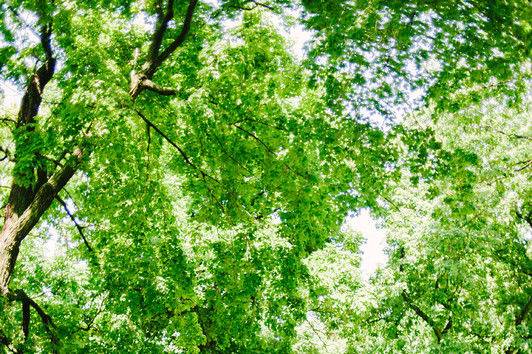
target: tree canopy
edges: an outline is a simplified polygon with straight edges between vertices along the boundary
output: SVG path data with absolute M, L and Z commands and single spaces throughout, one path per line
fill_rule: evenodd
M 0 234 L 0 352 L 269 353 L 524 353 L 531 350 L 530 313 L 532 294 L 530 174 L 532 165 L 530 124 L 531 8 L 527 1 L 495 0 L 440 1 L 208 0 L 84 1 L 0 0 L 0 81 L 21 93 L 16 105 L 0 105 L 0 197 L 3 203 L 3 224 Z M 360 272 L 362 235 L 345 227 L 345 220 L 366 208 L 386 231 L 388 262 L 365 282 Z M 301 53 L 295 53 L 287 32 L 296 29 L 310 38 Z

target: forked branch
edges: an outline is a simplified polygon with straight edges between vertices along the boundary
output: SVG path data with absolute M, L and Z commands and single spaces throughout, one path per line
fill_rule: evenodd
M 22 326 L 23 332 L 26 338 L 29 337 L 30 307 L 34 309 L 41 319 L 42 322 L 49 337 L 51 342 L 55 349 L 59 343 L 59 340 L 56 333 L 56 327 L 51 318 L 41 307 L 22 290 L 18 288 L 18 290 L 9 293 L 8 298 L 12 301 L 21 301 L 23 308 L 23 317 Z

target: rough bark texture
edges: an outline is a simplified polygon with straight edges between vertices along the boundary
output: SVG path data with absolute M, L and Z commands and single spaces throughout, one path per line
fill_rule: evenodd
M 18 254 L 21 242 L 29 232 L 49 205 L 49 202 L 44 210 L 36 205 L 37 202 L 45 202 L 43 195 L 44 191 L 49 189 L 49 182 L 46 171 L 39 162 L 37 152 L 33 152 L 32 161 L 36 163 L 23 168 L 17 165 L 21 162 L 16 160 L 14 170 L 18 172 L 14 174 L 7 205 L 5 209 L 4 224 L 0 233 L 0 294 L 8 294 L 8 286 Z M 43 90 L 54 74 L 56 61 L 52 54 L 51 43 L 51 25 L 49 24 L 41 28 L 41 44 L 46 56 L 45 60 L 28 82 L 21 104 L 16 125 L 17 129 L 15 139 L 15 158 L 28 153 L 25 149 L 32 138 L 35 128 L 35 119 L 38 113 L 42 99 Z M 38 216 L 38 210 L 42 210 Z

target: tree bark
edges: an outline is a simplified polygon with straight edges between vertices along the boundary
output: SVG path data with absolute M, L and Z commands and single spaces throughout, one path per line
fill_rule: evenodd
M 42 101 L 42 94 L 45 87 L 52 78 L 55 71 L 56 60 L 53 56 L 51 44 L 52 27 L 50 23 L 41 27 L 40 40 L 46 56 L 46 59 L 28 81 L 24 95 L 23 95 L 14 133 L 15 143 L 15 157 L 25 154 L 33 154 L 32 159 L 34 163 L 27 167 L 17 168 L 18 160 L 16 160 L 14 170 L 18 172 L 14 174 L 7 205 L 5 209 L 4 224 L 0 233 L 0 294 L 7 295 L 9 283 L 19 251 L 21 242 L 27 235 L 31 229 L 35 225 L 50 203 L 43 209 L 36 204 L 39 195 L 39 202 L 46 204 L 46 198 L 43 199 L 46 190 L 50 189 L 50 182 L 56 183 L 56 181 L 48 180 L 47 172 L 37 157 L 37 151 L 30 152 L 26 151 L 34 133 L 37 115 Z M 40 214 L 36 213 L 41 210 Z
M 9 283 L 19 251 L 21 243 L 51 204 L 59 192 L 73 176 L 81 160 L 82 154 L 80 150 L 74 155 L 74 159 L 68 163 L 60 170 L 50 177 L 49 180 L 42 185 L 29 205 L 20 216 L 14 213 L 6 219 L 4 226 L 0 234 L 0 293 L 5 295 L 9 292 L 8 287 Z M 10 204 L 5 208 L 11 208 Z

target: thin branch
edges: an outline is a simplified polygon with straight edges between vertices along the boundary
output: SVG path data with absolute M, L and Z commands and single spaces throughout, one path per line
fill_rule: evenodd
M 171 96 L 176 95 L 179 91 L 175 89 L 164 87 L 161 86 L 156 84 L 152 81 L 148 79 L 145 79 L 140 81 L 140 86 L 144 89 L 146 89 L 164 96 Z
M 273 11 L 274 9 L 273 7 L 264 3 L 263 3 L 255 0 L 251 0 L 249 1 L 257 6 L 265 8 L 270 10 Z
M 0 153 L 1 151 L 4 155 L 4 156 L 0 158 L 0 161 L 3 161 L 7 159 L 9 161 L 13 161 L 12 155 L 9 149 L 5 148 L 1 146 L 0 147 Z
M 243 6 L 233 5 L 234 8 L 246 11 L 250 11 L 255 9 L 258 7 L 260 7 L 268 9 L 272 11 L 276 10 L 271 6 L 267 4 L 258 1 L 252 0 L 248 0 L 250 1 L 245 2 Z M 255 5 L 251 7 L 246 7 L 244 6 L 251 3 L 251 4 Z
M 141 112 L 135 108 L 135 112 L 143 119 L 145 123 L 151 127 L 162 137 L 180 153 L 186 163 L 198 171 L 203 178 L 207 177 L 218 183 L 221 183 L 213 177 L 212 177 L 205 172 L 195 164 L 191 160 L 184 150 L 171 139 L 153 123 Z
M 532 160 L 528 160 L 524 161 L 520 161 L 515 164 L 516 165 L 522 165 L 521 167 L 514 169 L 515 172 L 519 172 L 526 169 L 532 165 Z
M 245 129 L 239 125 L 235 124 L 232 125 L 236 127 L 236 128 L 242 131 L 254 139 L 261 145 L 265 148 L 268 153 L 274 156 L 276 156 L 275 152 L 261 139 L 255 134 Z M 296 171 L 292 169 L 292 167 L 285 163 L 284 162 L 284 166 L 290 171 L 296 175 L 308 180 L 309 178 L 301 173 Z
M 236 128 L 244 132 L 251 137 L 261 144 L 269 153 L 275 155 L 275 152 L 264 142 L 256 135 L 253 133 L 243 128 L 239 125 L 235 124 L 232 125 L 236 127 Z
M 34 35 L 38 38 L 40 37 L 40 33 L 34 28 L 29 24 L 26 21 L 18 12 L 17 9 L 11 6 L 6 7 L 12 12 L 15 17 L 19 22 L 21 24 L 29 29 L 32 33 Z
M 212 133 L 212 135 L 220 147 L 221 150 L 223 154 L 233 161 L 240 167 L 248 172 L 248 173 L 252 174 L 252 171 L 240 162 L 227 151 L 224 146 L 218 135 L 216 133 Z M 204 130 L 207 136 L 211 136 L 211 134 L 209 134 L 208 130 Z
M 305 319 L 306 321 L 309 325 L 312 330 L 316 335 L 318 338 L 322 343 L 325 348 L 327 348 L 328 347 L 326 343 L 321 337 L 319 333 L 315 328 L 311 322 L 307 319 Z
M 104 309 L 104 304 L 107 298 L 106 296 L 105 296 L 100 303 L 100 304 L 97 309 L 95 314 L 87 323 L 85 327 L 80 326 L 79 329 L 83 331 L 89 331 L 93 326 L 95 321 L 98 316 L 98 315 L 102 313 Z
M 0 329 L 0 344 L 3 344 L 10 352 L 18 354 L 22 354 L 23 352 L 19 350 L 13 345 L 11 340 L 7 337 L 1 328 Z
M 442 336 L 452 328 L 452 319 L 450 316 L 449 319 L 446 325 L 442 331 L 441 330 L 441 334 Z
M 410 308 L 421 318 L 431 327 L 433 331 L 436 336 L 438 344 L 441 340 L 441 336 L 442 334 L 441 332 L 438 328 L 435 322 L 420 308 L 414 303 L 406 293 L 403 289 L 402 296 L 403 298 Z
M 15 124 L 16 124 L 16 121 L 10 118 L 2 117 L 0 118 L 0 122 L 4 123 Z
M 89 252 L 94 252 L 93 248 L 90 245 L 85 236 L 83 231 L 84 227 L 81 226 L 77 221 L 75 217 L 69 209 L 65 201 L 58 195 L 56 195 L 56 199 L 62 206 L 66 213 L 72 221 L 73 222 L 81 237 L 83 241 Z

